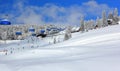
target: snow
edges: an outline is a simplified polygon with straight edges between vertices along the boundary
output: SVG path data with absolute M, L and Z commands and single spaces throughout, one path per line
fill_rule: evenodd
M 2 70 L 3 71 L 120 71 L 120 44 L 119 46 L 120 40 L 120 25 L 115 25 L 113 26 L 108 26 L 108 27 L 91 30 L 89 32 L 81 33 L 80 32 L 72 34 L 72 38 L 66 41 L 61 42 L 56 44 L 52 44 L 53 39 L 48 37 L 44 39 L 33 37 L 29 37 L 19 42 L 7 44 L 4 44 L 0 46 L 0 51 L 4 50 L 4 49 L 8 50 L 8 55 L 4 55 L 3 51 L 2 54 L 0 56 L 0 71 Z M 55 37 L 58 38 L 62 39 L 63 35 L 60 35 Z M 13 52 L 11 55 L 10 51 L 12 50 Z M 51 42 L 49 45 L 49 41 Z M 14 51 L 13 49 L 10 48 L 14 48 Z M 34 46 L 33 47 L 33 48 L 30 47 Z M 22 48 L 23 46 L 24 48 L 24 49 Z M 29 40 L 29 44 L 28 42 Z
M 6 41 L 0 40 L 0 44 L 8 44 L 13 43 L 20 42 L 20 40 L 11 40 L 13 41 L 9 40 L 4 40 Z
M 81 28 L 79 27 L 74 27 L 73 26 L 72 31 L 77 31 Z

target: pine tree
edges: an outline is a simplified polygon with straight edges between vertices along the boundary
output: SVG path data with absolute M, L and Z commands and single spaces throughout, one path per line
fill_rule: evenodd
M 89 28 L 88 27 L 88 21 L 85 21 L 84 24 L 85 31 L 88 32 Z
M 109 25 L 112 25 L 113 24 L 114 16 L 113 18 L 113 13 L 111 12 L 109 12 L 108 16 L 108 20 L 107 21 Z
M 114 16 L 117 17 L 118 17 L 118 9 L 116 7 L 114 10 Z
M 64 40 L 67 40 L 71 38 L 72 37 L 71 30 L 72 28 L 70 26 L 66 29 L 64 37 Z
M 6 44 L 7 36 L 7 31 L 4 31 L 2 35 L 2 40 L 6 41 L 5 42 Z
M 104 11 L 103 10 L 102 15 L 103 27 L 108 26 L 106 15 L 106 12 Z
M 84 18 L 82 17 L 81 16 L 80 25 L 81 23 L 80 30 L 80 31 L 84 32 L 85 30 L 84 22 Z
M 68 40 L 69 38 L 69 37 L 68 33 L 65 33 L 64 38 L 64 40 Z
M 54 38 L 54 42 L 52 43 L 56 44 L 56 38 Z
M 90 20 L 89 23 L 89 28 L 90 30 L 94 29 L 95 20 L 94 22 L 94 20 Z
M 115 24 L 118 24 L 119 21 L 118 10 L 116 7 L 113 14 L 114 14 L 114 19 L 113 19 Z
M 109 12 L 108 17 L 108 19 L 112 19 L 113 20 L 114 19 L 113 14 L 112 12 Z
M 99 17 L 97 17 L 96 24 L 98 27 L 99 28 L 101 28 L 103 25 L 102 19 L 99 19 Z
M 99 28 L 98 23 L 99 25 L 99 17 L 97 17 L 96 22 L 95 30 L 97 28 Z

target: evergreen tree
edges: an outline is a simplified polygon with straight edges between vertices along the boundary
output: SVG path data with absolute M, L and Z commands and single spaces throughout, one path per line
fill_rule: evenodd
M 94 22 L 94 20 L 90 20 L 89 23 L 89 28 L 90 30 L 94 29 L 95 20 Z
M 81 24 L 80 29 L 80 31 L 84 32 L 85 30 L 84 19 L 85 18 L 81 17 L 80 24 Z
M 64 38 L 64 40 L 68 40 L 69 38 L 67 33 L 65 33 Z
M 108 20 L 107 21 L 109 25 L 112 25 L 113 24 L 114 16 L 113 18 L 113 13 L 111 12 L 109 12 L 108 16 Z
M 113 20 L 114 19 L 113 14 L 112 12 L 109 12 L 108 17 L 108 19 L 112 19 Z
M 113 14 L 114 14 L 114 18 L 113 21 L 114 19 L 114 24 L 118 24 L 119 21 L 118 10 L 116 7 Z
M 72 37 L 71 33 L 71 29 L 73 29 L 69 26 L 66 30 L 64 37 L 64 40 L 67 40 L 71 38 Z
M 99 19 L 99 16 L 96 21 L 96 26 L 97 24 L 98 28 L 101 28 L 103 25 L 102 19 Z
M 114 10 L 114 17 L 118 17 L 118 9 L 116 7 Z
M 54 38 L 54 42 L 52 43 L 56 44 L 56 38 Z
M 88 21 L 85 21 L 84 24 L 85 31 L 88 32 L 89 28 L 88 25 Z
M 103 27 L 108 26 L 106 15 L 106 12 L 104 11 L 103 10 L 102 15 Z

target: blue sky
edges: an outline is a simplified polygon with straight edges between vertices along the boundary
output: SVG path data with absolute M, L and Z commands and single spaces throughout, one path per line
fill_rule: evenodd
M 119 7 L 120 0 L 0 0 L 0 18 L 3 18 L 5 14 L 8 14 L 10 19 L 12 23 L 19 23 L 24 24 L 29 23 L 33 24 L 33 23 L 37 24 L 50 23 L 67 24 L 65 23 L 74 24 L 79 24 L 79 20 L 81 16 L 84 16 L 86 20 L 91 19 L 96 19 L 97 16 L 100 17 L 103 10 L 107 11 L 105 12 L 107 13 L 114 10 L 114 8 L 118 8 L 119 11 L 120 9 L 120 5 Z M 120 15 L 120 10 L 119 13 Z

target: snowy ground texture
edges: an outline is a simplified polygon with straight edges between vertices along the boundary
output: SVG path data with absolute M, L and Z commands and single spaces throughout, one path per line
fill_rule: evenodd
M 109 26 L 104 28 L 96 29 L 89 31 L 90 32 L 80 33 L 80 32 L 72 34 L 72 38 L 70 40 L 62 42 L 55 44 L 48 44 L 51 43 L 46 41 L 50 40 L 50 38 L 45 41 L 46 40 L 34 38 L 33 37 L 34 41 L 31 41 L 31 38 L 27 38 L 26 40 L 14 42 L 15 43 L 9 43 L 5 45 L 3 44 L 0 45 L 0 71 L 120 71 L 120 25 L 115 25 L 113 26 Z M 7 50 L 7 55 L 5 55 L 5 52 L 1 52 L 4 50 Z

